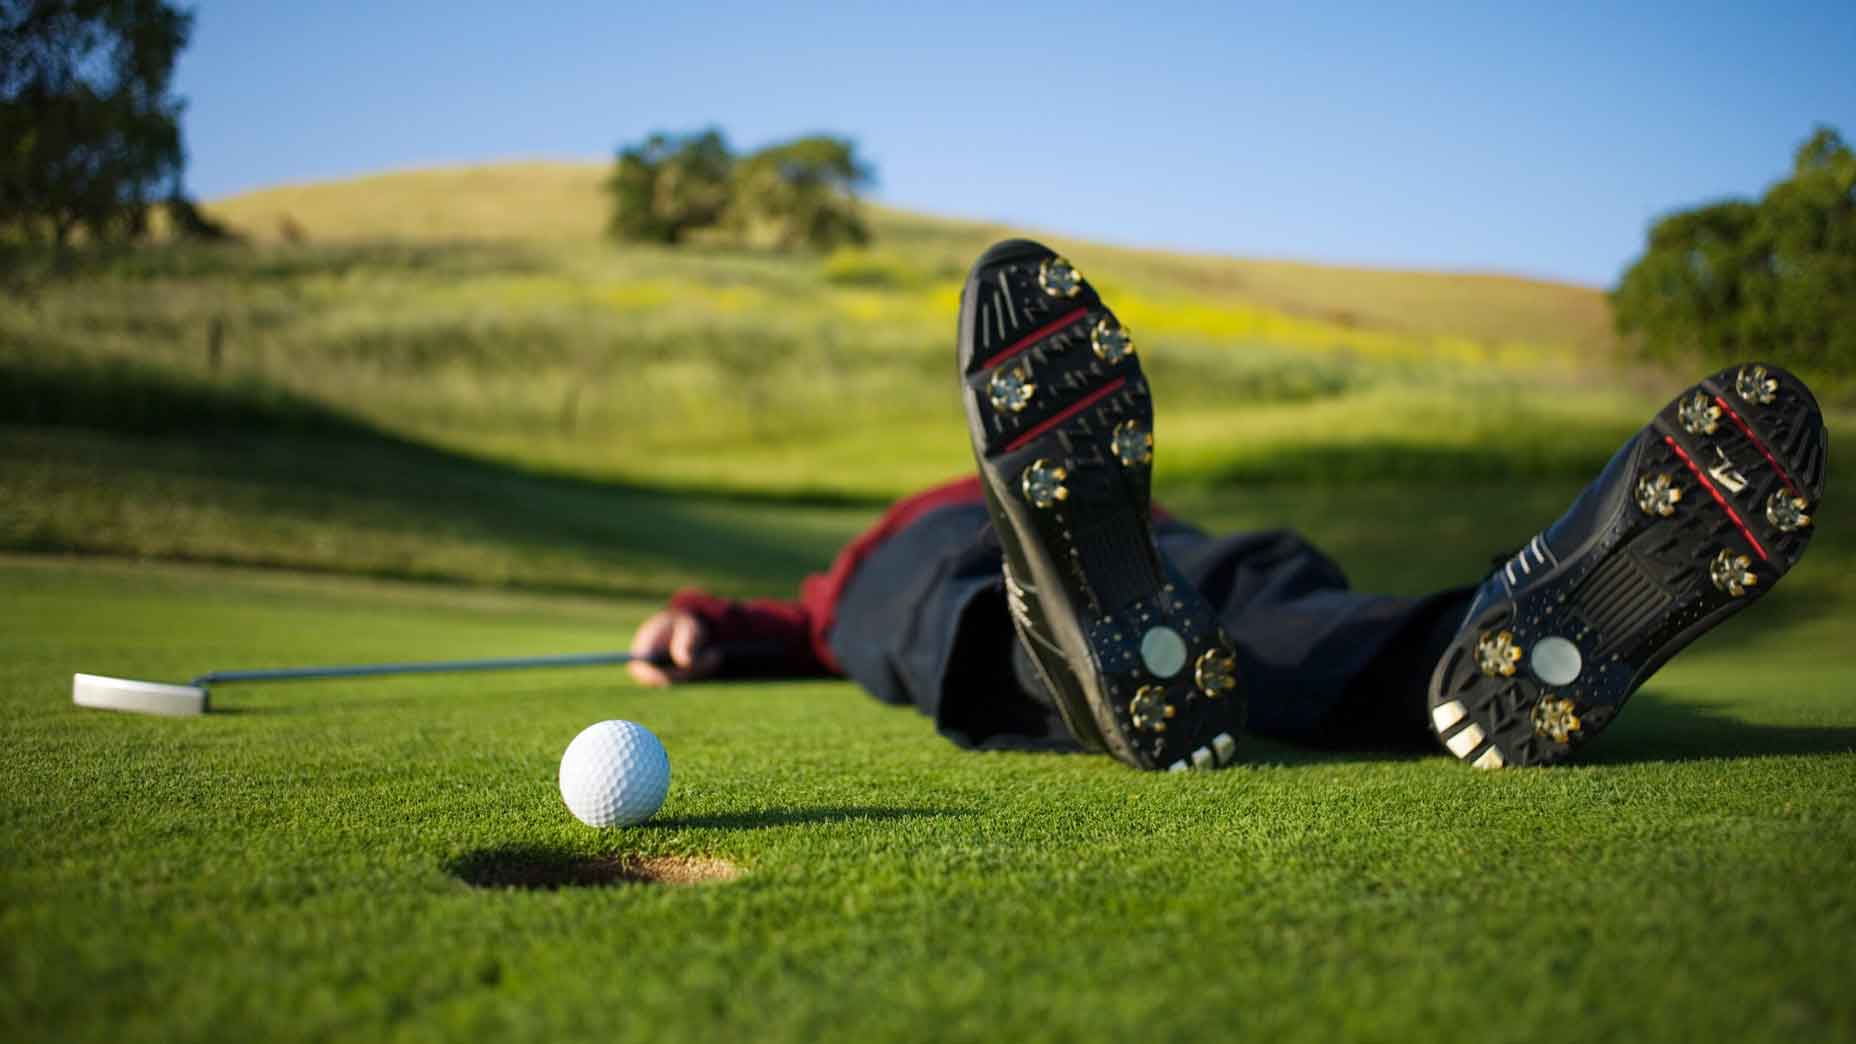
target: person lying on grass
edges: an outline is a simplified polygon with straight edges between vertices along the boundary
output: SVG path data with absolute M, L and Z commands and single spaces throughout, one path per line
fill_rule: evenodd
M 636 678 L 654 686 L 711 678 L 849 676 L 882 701 L 914 705 L 962 747 L 1104 750 L 1138 769 L 1211 769 L 1232 762 L 1242 732 L 1308 744 L 1395 744 L 1431 736 L 1458 758 L 1480 768 L 1560 762 L 1604 729 L 1636 689 L 1676 652 L 1769 590 L 1802 556 L 1825 481 L 1827 437 L 1816 401 L 1801 381 L 1777 367 L 1750 362 L 1710 376 L 1680 395 L 1630 438 L 1564 514 L 1478 583 L 1405 598 L 1355 592 L 1332 559 L 1287 530 L 1212 536 L 1151 506 L 1153 405 L 1131 335 L 1070 263 L 1038 243 L 1015 239 L 992 246 L 973 266 L 962 295 L 956 359 L 978 474 L 900 500 L 791 600 L 733 601 L 686 589 L 636 631 L 631 652 L 670 664 L 631 663 Z

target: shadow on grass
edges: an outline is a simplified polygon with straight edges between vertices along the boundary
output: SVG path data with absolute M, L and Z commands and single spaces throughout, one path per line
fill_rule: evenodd
M 1536 479 L 1588 479 L 1596 474 L 1631 432 L 1599 427 L 1572 432 L 1551 440 L 1516 438 L 1506 445 L 1443 446 L 1412 440 L 1384 439 L 1362 444 L 1289 446 L 1279 448 L 1266 457 L 1239 459 L 1210 469 L 1196 481 L 1214 487 L 1268 483 L 1303 483 L 1317 475 L 1323 483 L 1340 484 L 1359 481 L 1434 480 L 1441 475 L 1456 480 L 1510 480 L 1517 474 Z
M 972 814 L 966 810 L 949 808 L 907 808 L 872 806 L 825 806 L 809 808 L 773 809 L 659 819 L 644 824 L 642 828 L 664 830 L 689 829 L 754 830 L 787 826 L 856 821 L 891 820 L 964 816 Z
M 1441 750 L 1426 736 L 1423 745 L 1416 741 L 1403 745 L 1301 745 L 1249 735 L 1240 745 L 1236 765 L 1285 767 L 1333 763 L 1389 762 L 1411 761 L 1435 755 Z
M 1581 764 L 1621 764 L 1833 754 L 1856 752 L 1856 726 L 1793 726 L 1750 723 L 1715 708 L 1670 700 L 1649 691 L 1635 695 L 1615 725 L 1578 757 Z
M 1724 710 L 1666 698 L 1652 690 L 1635 695 L 1615 725 L 1575 757 L 1571 764 L 1625 764 L 1856 753 L 1856 726 L 1771 725 L 1747 722 Z M 1300 745 L 1251 736 L 1240 749 L 1239 764 L 1271 766 L 1410 761 L 1439 756 L 1444 752 L 1432 737 L 1425 735 L 1402 744 Z
M 0 477 L 0 497 L 24 505 L 0 529 L 0 546 L 17 551 L 115 554 L 430 581 L 472 582 L 491 577 L 534 590 L 656 597 L 686 583 L 703 583 L 724 594 L 789 596 L 802 575 L 824 568 L 838 548 L 883 502 L 817 490 L 776 494 L 708 493 L 538 473 L 393 435 L 327 405 L 255 379 L 204 380 L 125 360 L 85 360 L 0 353 Z M 1256 466 L 1176 488 L 1172 507 L 1215 528 L 1292 524 L 1357 573 L 1363 588 L 1411 594 L 1480 577 L 1491 554 L 1523 544 L 1554 518 L 1616 442 L 1600 433 L 1509 448 L 1439 448 L 1383 442 L 1290 450 Z M 1735 626 L 1748 635 L 1839 610 L 1838 591 L 1820 582 L 1822 598 L 1783 596 Z M 248 521 L 202 537 L 165 529 L 172 504 L 215 504 L 220 516 Z M 1856 560 L 1856 541 L 1835 529 L 1819 534 L 1809 562 Z M 1824 518 L 1856 512 L 1856 494 L 1835 488 L 1822 504 Z M 277 535 L 318 531 L 335 535 L 322 543 Z
M 395 534 L 444 534 L 450 539 L 610 567 L 526 579 L 521 587 L 586 593 L 661 595 L 671 583 L 643 576 L 708 576 L 734 593 L 787 591 L 802 576 L 825 566 L 850 529 L 880 503 L 829 494 L 760 495 L 695 493 L 535 472 L 402 438 L 301 396 L 250 379 L 211 384 L 123 361 L 87 363 L 0 358 L 0 424 L 84 434 L 16 450 L 55 470 L 104 474 L 124 472 L 154 497 L 209 499 L 247 513 L 316 523 L 332 521 Z M 73 553 L 139 553 L 137 548 L 109 546 L 81 529 L 63 529 L 54 517 L 9 538 L 11 549 Z M 229 549 L 225 562 L 315 570 L 330 566 L 293 548 L 267 546 Z M 412 579 L 467 579 L 393 561 L 343 563 L 341 573 Z M 845 533 L 791 523 L 793 509 L 845 508 Z M 214 561 L 213 556 L 170 551 L 162 557 Z
M 700 856 L 648 856 L 626 853 L 599 855 L 534 844 L 508 844 L 469 851 L 445 864 L 446 873 L 474 887 L 546 890 L 656 884 L 688 885 L 736 879 L 744 870 L 723 858 Z M 752 830 L 801 825 L 958 816 L 971 814 L 960 809 L 869 806 L 824 806 L 703 815 L 650 821 L 632 829 L 657 831 L 688 829 Z

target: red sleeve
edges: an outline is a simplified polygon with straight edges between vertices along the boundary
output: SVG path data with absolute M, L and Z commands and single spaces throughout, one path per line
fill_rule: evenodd
M 688 588 L 675 594 L 670 607 L 692 613 L 703 622 L 711 640 L 736 647 L 725 655 L 721 677 L 801 677 L 843 674 L 827 643 L 839 599 L 855 571 L 881 543 L 928 512 L 950 505 L 981 502 L 984 495 L 977 475 L 939 485 L 894 503 L 877 522 L 843 548 L 825 573 L 810 575 L 802 582 L 797 601 L 765 599 L 733 601 Z M 1155 505 L 1156 518 L 1166 514 Z
M 829 649 L 827 638 L 835 620 L 837 604 L 845 587 L 858 567 L 884 541 L 930 511 L 950 505 L 982 502 L 983 493 L 977 476 L 969 476 L 934 487 L 894 503 L 876 523 L 841 550 L 827 572 L 809 576 L 802 582 L 799 602 L 808 618 L 812 648 L 819 661 L 835 673 L 843 673 Z
M 736 601 L 718 597 L 693 588 L 678 591 L 670 601 L 670 608 L 690 613 L 703 623 L 707 639 L 723 648 L 723 658 L 717 677 L 812 677 L 833 673 L 814 655 L 807 612 L 800 603 L 768 599 Z
M 858 566 L 886 539 L 927 512 L 950 504 L 979 502 L 982 495 L 977 477 L 968 477 L 929 489 L 895 503 L 870 527 L 840 551 L 826 572 L 806 577 L 795 602 L 770 599 L 734 601 L 689 588 L 678 592 L 670 602 L 671 608 L 687 611 L 701 620 L 710 639 L 726 647 L 720 677 L 801 677 L 843 674 L 828 646 L 828 636 L 835 619 L 837 601 Z

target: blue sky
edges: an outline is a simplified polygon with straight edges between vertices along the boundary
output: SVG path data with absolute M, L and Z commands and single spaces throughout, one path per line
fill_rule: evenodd
M 1641 248 L 1648 221 L 1666 210 L 1730 195 L 1755 195 L 1788 170 L 1792 150 L 1821 122 L 1856 140 L 1856 4 L 1229 4 L 943 3 L 921 4 L 482 3 L 206 0 L 179 68 L 192 191 L 208 198 L 271 184 L 421 166 L 517 158 L 600 159 L 652 130 L 720 125 L 740 148 L 822 129 L 853 136 L 881 175 L 874 197 L 897 205 L 1124 243 L 1262 257 L 1532 274 L 1608 286 Z

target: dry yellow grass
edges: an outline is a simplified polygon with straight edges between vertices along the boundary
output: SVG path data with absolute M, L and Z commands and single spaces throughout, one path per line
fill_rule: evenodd
M 594 241 L 602 234 L 608 203 L 599 186 L 606 169 L 596 164 L 548 162 L 514 162 L 393 172 L 343 180 L 280 185 L 215 201 L 206 209 L 256 241 L 286 240 L 285 226 L 292 223 L 312 242 L 369 240 Z
M 1126 262 L 1149 270 L 1154 277 L 1195 296 L 1242 300 L 1264 308 L 1344 326 L 1432 336 L 1453 335 L 1484 342 L 1528 341 L 1603 353 L 1616 346 L 1604 293 L 1594 288 L 1504 275 L 1396 270 L 1132 251 Z
M 1153 298 L 1188 297 L 1199 305 L 1245 313 L 1261 311 L 1319 321 L 1324 327 L 1381 331 L 1418 337 L 1464 339 L 1488 346 L 1521 343 L 1572 349 L 1586 357 L 1609 355 L 1615 343 L 1603 294 L 1594 288 L 1499 275 L 1389 270 L 1171 253 L 1089 244 L 1058 232 L 1035 232 L 1090 260 L 1090 266 Z M 347 180 L 278 186 L 213 202 L 209 211 L 258 241 L 276 241 L 291 223 L 311 242 L 476 240 L 590 244 L 601 238 L 609 204 L 600 187 L 607 166 L 598 163 L 514 162 L 394 172 Z M 898 252 L 913 268 L 946 280 L 956 277 L 974 253 L 999 236 L 1028 231 L 992 224 L 935 218 L 871 206 L 879 250 Z

